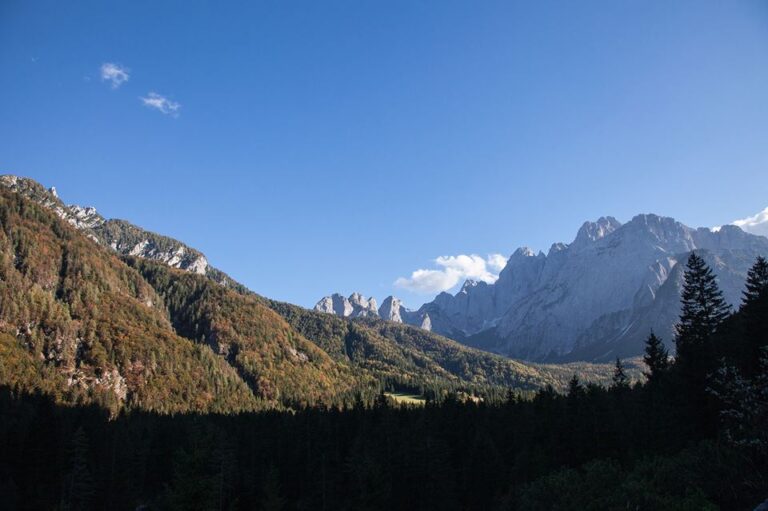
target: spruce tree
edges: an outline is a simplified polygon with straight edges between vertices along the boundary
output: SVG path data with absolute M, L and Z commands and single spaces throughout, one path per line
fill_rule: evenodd
M 715 276 L 712 271 L 700 256 L 693 251 L 687 260 L 687 268 L 684 275 L 684 282 L 682 294 L 682 309 L 679 322 L 676 327 L 677 364 L 699 366 L 707 363 L 707 344 L 709 338 L 729 313 L 729 306 L 725 301 L 717 284 Z
M 649 382 L 656 382 L 667 370 L 669 366 L 669 357 L 668 352 L 661 339 L 651 332 L 646 342 L 645 352 L 643 360 L 649 370 L 644 373 Z
M 734 340 L 736 344 L 733 351 L 736 365 L 741 369 L 746 377 L 753 377 L 761 370 L 758 362 L 764 349 L 768 344 L 768 263 L 764 257 L 758 257 L 748 274 L 740 312 L 742 319 L 742 329 L 738 338 Z
M 578 400 L 584 393 L 584 388 L 581 384 L 578 377 L 575 373 L 569 382 L 568 386 L 568 390 L 567 397 L 570 402 L 574 402 Z
M 746 289 L 743 294 L 742 308 L 754 303 L 764 294 L 768 291 L 768 262 L 763 256 L 758 256 L 755 263 L 748 272 L 746 283 Z
M 614 373 L 612 377 L 612 388 L 627 388 L 629 384 L 628 383 L 628 378 L 625 371 L 624 366 L 620 358 L 616 358 Z

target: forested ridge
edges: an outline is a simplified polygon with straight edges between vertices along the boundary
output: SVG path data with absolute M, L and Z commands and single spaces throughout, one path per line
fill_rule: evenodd
M 263 298 L 232 282 L 171 268 L 163 263 L 117 253 L 105 245 L 98 229 L 80 230 L 58 216 L 64 206 L 59 199 L 31 180 L 17 180 L 19 192 L 0 188 L 0 297 L 0 383 L 22 391 L 45 391 L 62 404 L 99 404 L 112 412 L 140 409 L 161 412 L 236 412 L 249 410 L 299 408 L 318 404 L 340 406 L 360 400 L 369 405 L 382 389 L 407 391 L 439 400 L 454 391 L 488 400 L 502 400 L 508 387 L 527 394 L 548 384 L 562 390 L 573 371 L 592 381 L 606 381 L 606 366 L 583 364 L 566 367 L 524 364 L 473 349 L 413 327 L 341 320 Z M 131 241 L 140 244 L 145 232 L 120 220 L 99 227 L 125 225 Z M 178 242 L 152 234 L 156 247 L 174 247 Z

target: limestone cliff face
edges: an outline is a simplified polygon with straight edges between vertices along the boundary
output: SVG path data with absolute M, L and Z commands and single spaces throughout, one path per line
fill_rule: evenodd
M 366 317 L 378 317 L 377 302 L 373 297 L 369 299 L 358 293 L 352 293 L 348 298 L 336 293 L 322 299 L 315 305 L 314 310 L 321 312 L 334 314 L 338 316 L 347 318 Z
M 430 314 L 433 330 L 473 345 L 519 358 L 536 360 L 567 359 L 609 360 L 618 356 L 638 355 L 642 350 L 642 343 L 652 327 L 670 342 L 678 310 L 679 294 L 677 290 L 682 276 L 680 268 L 691 251 L 699 251 L 714 269 L 726 297 L 731 304 L 737 304 L 747 271 L 757 256 L 768 254 L 768 238 L 746 233 L 736 226 L 724 226 L 718 230 L 690 228 L 673 219 L 644 213 L 623 225 L 610 216 L 584 224 L 571 244 L 554 244 L 546 255 L 523 247 L 514 253 L 494 284 L 467 282 L 456 295 L 442 294 L 418 310 Z
M 388 321 L 413 325 L 428 331 L 432 330 L 431 320 L 428 312 L 411 310 L 402 305 L 401 300 L 393 296 L 386 297 L 380 307 L 376 310 L 377 302 L 374 298 L 367 298 L 356 292 L 347 297 L 337 293 L 324 297 L 318 301 L 314 308 L 315 311 L 332 314 L 346 318 L 369 317 L 377 317 Z

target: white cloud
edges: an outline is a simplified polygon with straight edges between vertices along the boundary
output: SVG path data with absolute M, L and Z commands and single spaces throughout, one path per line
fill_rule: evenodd
M 119 88 L 124 82 L 128 81 L 130 77 L 128 69 L 113 63 L 103 63 L 100 69 L 100 73 L 102 81 L 109 81 L 113 89 Z
M 419 269 L 413 272 L 410 277 L 400 277 L 394 282 L 395 286 L 417 293 L 428 294 L 446 291 L 454 287 L 466 279 L 470 279 L 492 283 L 498 279 L 498 273 L 506 265 L 506 260 L 501 254 L 492 254 L 485 258 L 475 254 L 467 255 L 462 254 L 455 256 L 440 256 L 433 261 L 441 269 Z
M 490 269 L 497 273 L 499 272 L 506 266 L 507 260 L 503 255 L 499 254 L 492 254 L 488 256 L 488 265 Z
M 732 222 L 733 224 L 738 226 L 745 231 L 750 233 L 764 236 L 768 236 L 768 208 L 767 208 L 753 216 Z
M 174 117 L 178 117 L 181 105 L 155 92 L 149 92 L 146 97 L 141 97 L 140 99 L 145 106 L 155 109 L 164 114 L 170 115 Z

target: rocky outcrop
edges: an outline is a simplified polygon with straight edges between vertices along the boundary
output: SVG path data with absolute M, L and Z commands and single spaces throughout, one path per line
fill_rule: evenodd
M 400 299 L 390 296 L 383 301 L 381 306 L 378 311 L 379 315 L 382 319 L 399 323 L 404 323 L 403 315 L 407 313 L 407 309 L 402 304 Z
M 407 308 L 403 305 L 400 299 L 389 295 L 382 303 L 382 305 L 379 309 L 379 316 L 383 319 L 395 322 L 409 324 L 430 331 L 432 330 L 431 320 L 428 313 L 423 311 L 414 311 Z
M 246 289 L 222 272 L 210 266 L 205 256 L 200 252 L 174 239 L 144 230 L 126 221 L 115 219 L 106 219 L 93 207 L 85 207 L 78 205 L 66 205 L 60 198 L 54 187 L 47 189 L 34 180 L 11 175 L 1 175 L 0 185 L 19 193 L 51 209 L 61 218 L 83 232 L 94 241 L 109 247 L 121 254 L 140 257 L 157 261 L 172 267 L 211 277 L 222 285 Z
M 370 317 L 368 316 L 379 317 L 378 308 L 376 298 L 367 298 L 356 292 L 349 296 L 349 301 L 353 308 L 353 317 Z
M 380 308 L 376 309 L 377 301 L 373 298 L 367 298 L 359 293 L 352 293 L 348 298 L 336 293 L 321 299 L 315 306 L 313 310 L 347 318 L 370 317 L 376 317 L 392 322 L 409 324 L 427 330 L 432 330 L 431 320 L 428 313 L 423 311 L 413 311 L 403 306 L 401 300 L 392 296 L 385 298 Z
M 352 293 L 348 298 L 337 293 L 323 298 L 315 305 L 314 310 L 321 312 L 328 313 L 347 318 L 368 317 L 378 317 L 377 301 L 373 298 L 368 299 L 359 293 Z

